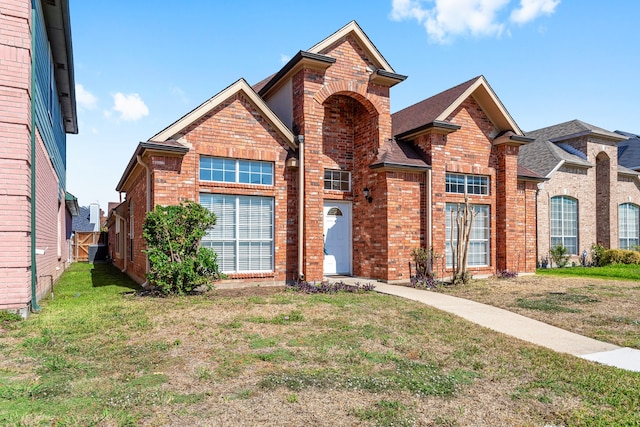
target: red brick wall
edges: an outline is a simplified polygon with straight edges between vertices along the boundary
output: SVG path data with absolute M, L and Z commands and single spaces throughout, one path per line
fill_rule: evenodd
M 144 159 L 152 167 L 153 195 L 153 206 L 173 204 L 188 200 L 199 201 L 199 193 L 226 194 L 271 197 L 275 201 L 274 262 L 274 273 L 247 273 L 229 275 L 233 279 L 272 280 L 282 281 L 295 279 L 297 270 L 297 227 L 296 170 L 287 169 L 285 163 L 287 156 L 287 144 L 263 117 L 251 102 L 240 93 L 232 97 L 185 130 L 181 142 L 190 147 L 190 151 L 182 157 L 154 155 Z M 227 183 L 203 182 L 199 181 L 199 159 L 201 155 L 274 162 L 274 186 L 269 186 Z
M 384 278 L 388 277 L 387 255 L 390 245 L 385 232 L 387 227 L 386 184 L 383 178 L 368 168 L 382 143 L 391 136 L 391 123 L 389 103 L 389 88 L 369 83 L 369 72 L 367 68 L 372 63 L 353 37 L 347 36 L 321 52 L 337 60 L 324 72 L 313 70 L 303 70 L 293 77 L 294 111 L 294 121 L 305 138 L 305 261 L 304 272 L 307 280 L 321 280 L 323 276 L 323 202 L 326 198 L 353 201 L 353 268 L 356 275 Z M 344 168 L 352 172 L 352 192 L 346 193 L 323 189 L 324 168 Z M 361 196 L 365 186 L 372 191 L 373 201 L 369 204 Z

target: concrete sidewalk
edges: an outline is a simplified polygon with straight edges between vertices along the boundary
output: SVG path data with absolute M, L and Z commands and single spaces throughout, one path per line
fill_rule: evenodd
M 375 291 L 416 301 L 453 314 L 480 325 L 516 338 L 548 348 L 557 352 L 566 353 L 589 360 L 631 371 L 640 372 L 640 350 L 621 347 L 579 335 L 509 311 L 476 302 L 431 291 L 396 285 L 391 285 L 380 283 L 375 283 Z M 341 278 L 348 283 L 366 283 L 367 279 L 357 278 Z

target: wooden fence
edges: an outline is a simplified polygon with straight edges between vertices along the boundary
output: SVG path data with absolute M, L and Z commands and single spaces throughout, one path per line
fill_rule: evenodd
M 89 262 L 89 248 L 93 245 L 106 245 L 107 239 L 106 233 L 100 232 L 75 232 L 73 236 L 72 244 L 73 262 Z

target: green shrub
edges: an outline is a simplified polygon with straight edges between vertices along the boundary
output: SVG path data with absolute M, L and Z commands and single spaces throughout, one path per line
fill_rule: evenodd
M 604 266 L 603 261 L 604 252 L 608 249 L 600 244 L 593 244 L 591 247 L 591 256 L 593 265 L 598 266 Z
M 617 249 L 609 249 L 604 251 L 601 261 L 601 265 L 622 264 L 640 264 L 640 252 L 635 251 L 631 250 Z
M 552 259 L 556 266 L 562 268 L 566 266 L 568 262 L 569 256 L 567 248 L 560 244 L 557 245 L 550 249 L 550 255 Z
M 147 278 L 150 284 L 156 287 L 164 294 L 180 294 L 191 293 L 203 285 L 208 289 L 212 288 L 211 281 L 221 277 L 217 262 L 217 255 L 209 248 L 200 247 L 200 242 L 209 228 L 215 224 L 216 218 L 214 214 L 195 202 L 188 201 L 179 205 L 165 206 L 157 206 L 153 211 L 148 213 L 143 224 L 143 235 L 147 242 L 147 253 L 149 257 L 150 269 Z

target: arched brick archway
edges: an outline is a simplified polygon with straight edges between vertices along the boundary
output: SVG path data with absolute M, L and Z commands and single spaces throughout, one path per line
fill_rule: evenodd
M 361 103 L 371 115 L 378 115 L 383 114 L 384 109 L 376 98 L 368 96 L 367 89 L 367 85 L 362 84 L 351 81 L 336 81 L 325 85 L 314 97 L 314 99 L 318 104 L 323 105 L 331 96 L 338 95 L 343 95 L 351 97 Z

